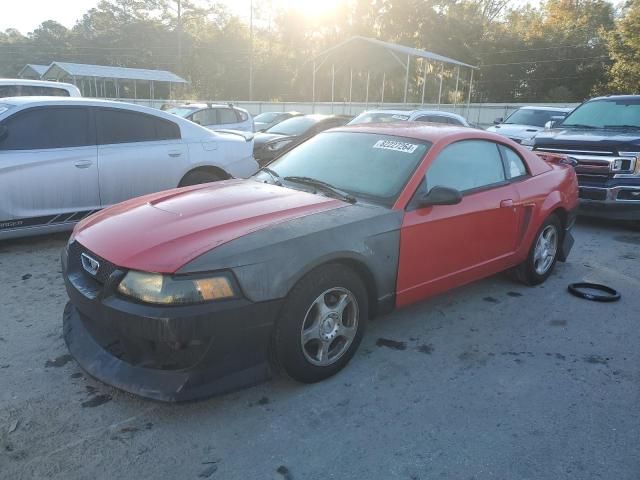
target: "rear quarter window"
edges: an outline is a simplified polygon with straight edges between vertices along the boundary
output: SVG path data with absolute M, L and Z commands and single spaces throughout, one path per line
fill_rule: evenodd
M 114 109 L 98 109 L 97 117 L 98 137 L 99 144 L 110 144 L 133 143 L 177 139 L 181 138 L 179 126 L 168 120 L 138 112 Z

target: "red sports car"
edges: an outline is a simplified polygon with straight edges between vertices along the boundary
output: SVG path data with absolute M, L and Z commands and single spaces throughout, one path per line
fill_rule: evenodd
M 89 217 L 77 226 L 63 254 L 64 277 L 70 300 L 64 312 L 64 336 L 71 353 L 89 374 L 121 389 L 158 400 L 182 401 L 224 392 L 264 380 L 276 367 L 301 382 L 315 382 L 335 374 L 352 359 L 370 318 L 510 268 L 528 285 L 543 282 L 551 273 L 557 260 L 565 261 L 574 241 L 570 233 L 579 194 L 574 169 L 556 158 L 542 159 L 506 138 L 474 129 L 401 123 L 393 125 L 342 127 L 319 135 L 279 158 L 249 180 L 232 180 L 163 192 L 125 202 Z

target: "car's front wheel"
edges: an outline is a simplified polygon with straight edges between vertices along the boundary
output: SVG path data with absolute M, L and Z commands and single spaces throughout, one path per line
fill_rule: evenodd
M 366 289 L 358 275 L 348 267 L 336 264 L 331 264 L 318 268 L 303 278 L 291 291 L 285 302 L 282 313 L 274 332 L 275 359 L 279 365 L 293 379 L 306 383 L 312 383 L 328 378 L 344 368 L 355 353 L 361 341 L 368 319 L 368 298 Z
M 518 278 L 525 283 L 529 285 L 536 285 L 545 281 L 551 273 L 558 259 L 562 240 L 562 229 L 561 224 L 556 215 L 551 215 L 544 223 L 537 233 L 526 260 L 516 268 L 516 273 Z

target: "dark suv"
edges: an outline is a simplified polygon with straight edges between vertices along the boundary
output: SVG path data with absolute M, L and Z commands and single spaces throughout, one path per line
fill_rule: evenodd
M 640 221 L 640 96 L 622 95 L 595 98 L 584 102 L 558 124 L 527 142 L 534 150 L 565 154 L 575 161 L 580 190 L 580 214 L 614 219 Z

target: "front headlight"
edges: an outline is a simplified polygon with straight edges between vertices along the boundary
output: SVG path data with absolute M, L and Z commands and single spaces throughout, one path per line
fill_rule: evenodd
M 521 146 L 529 150 L 532 150 L 534 146 L 535 142 L 535 137 L 531 137 L 531 138 L 522 139 Z
M 291 140 L 280 140 L 282 141 L 277 141 L 267 144 L 266 148 L 271 151 L 276 151 L 281 149 L 288 145 L 293 141 Z
M 117 290 L 121 294 L 146 303 L 169 305 L 177 305 L 198 303 L 235 297 L 235 292 L 229 279 L 225 274 L 202 278 L 184 277 L 184 278 L 152 273 L 129 271 L 119 285 Z

